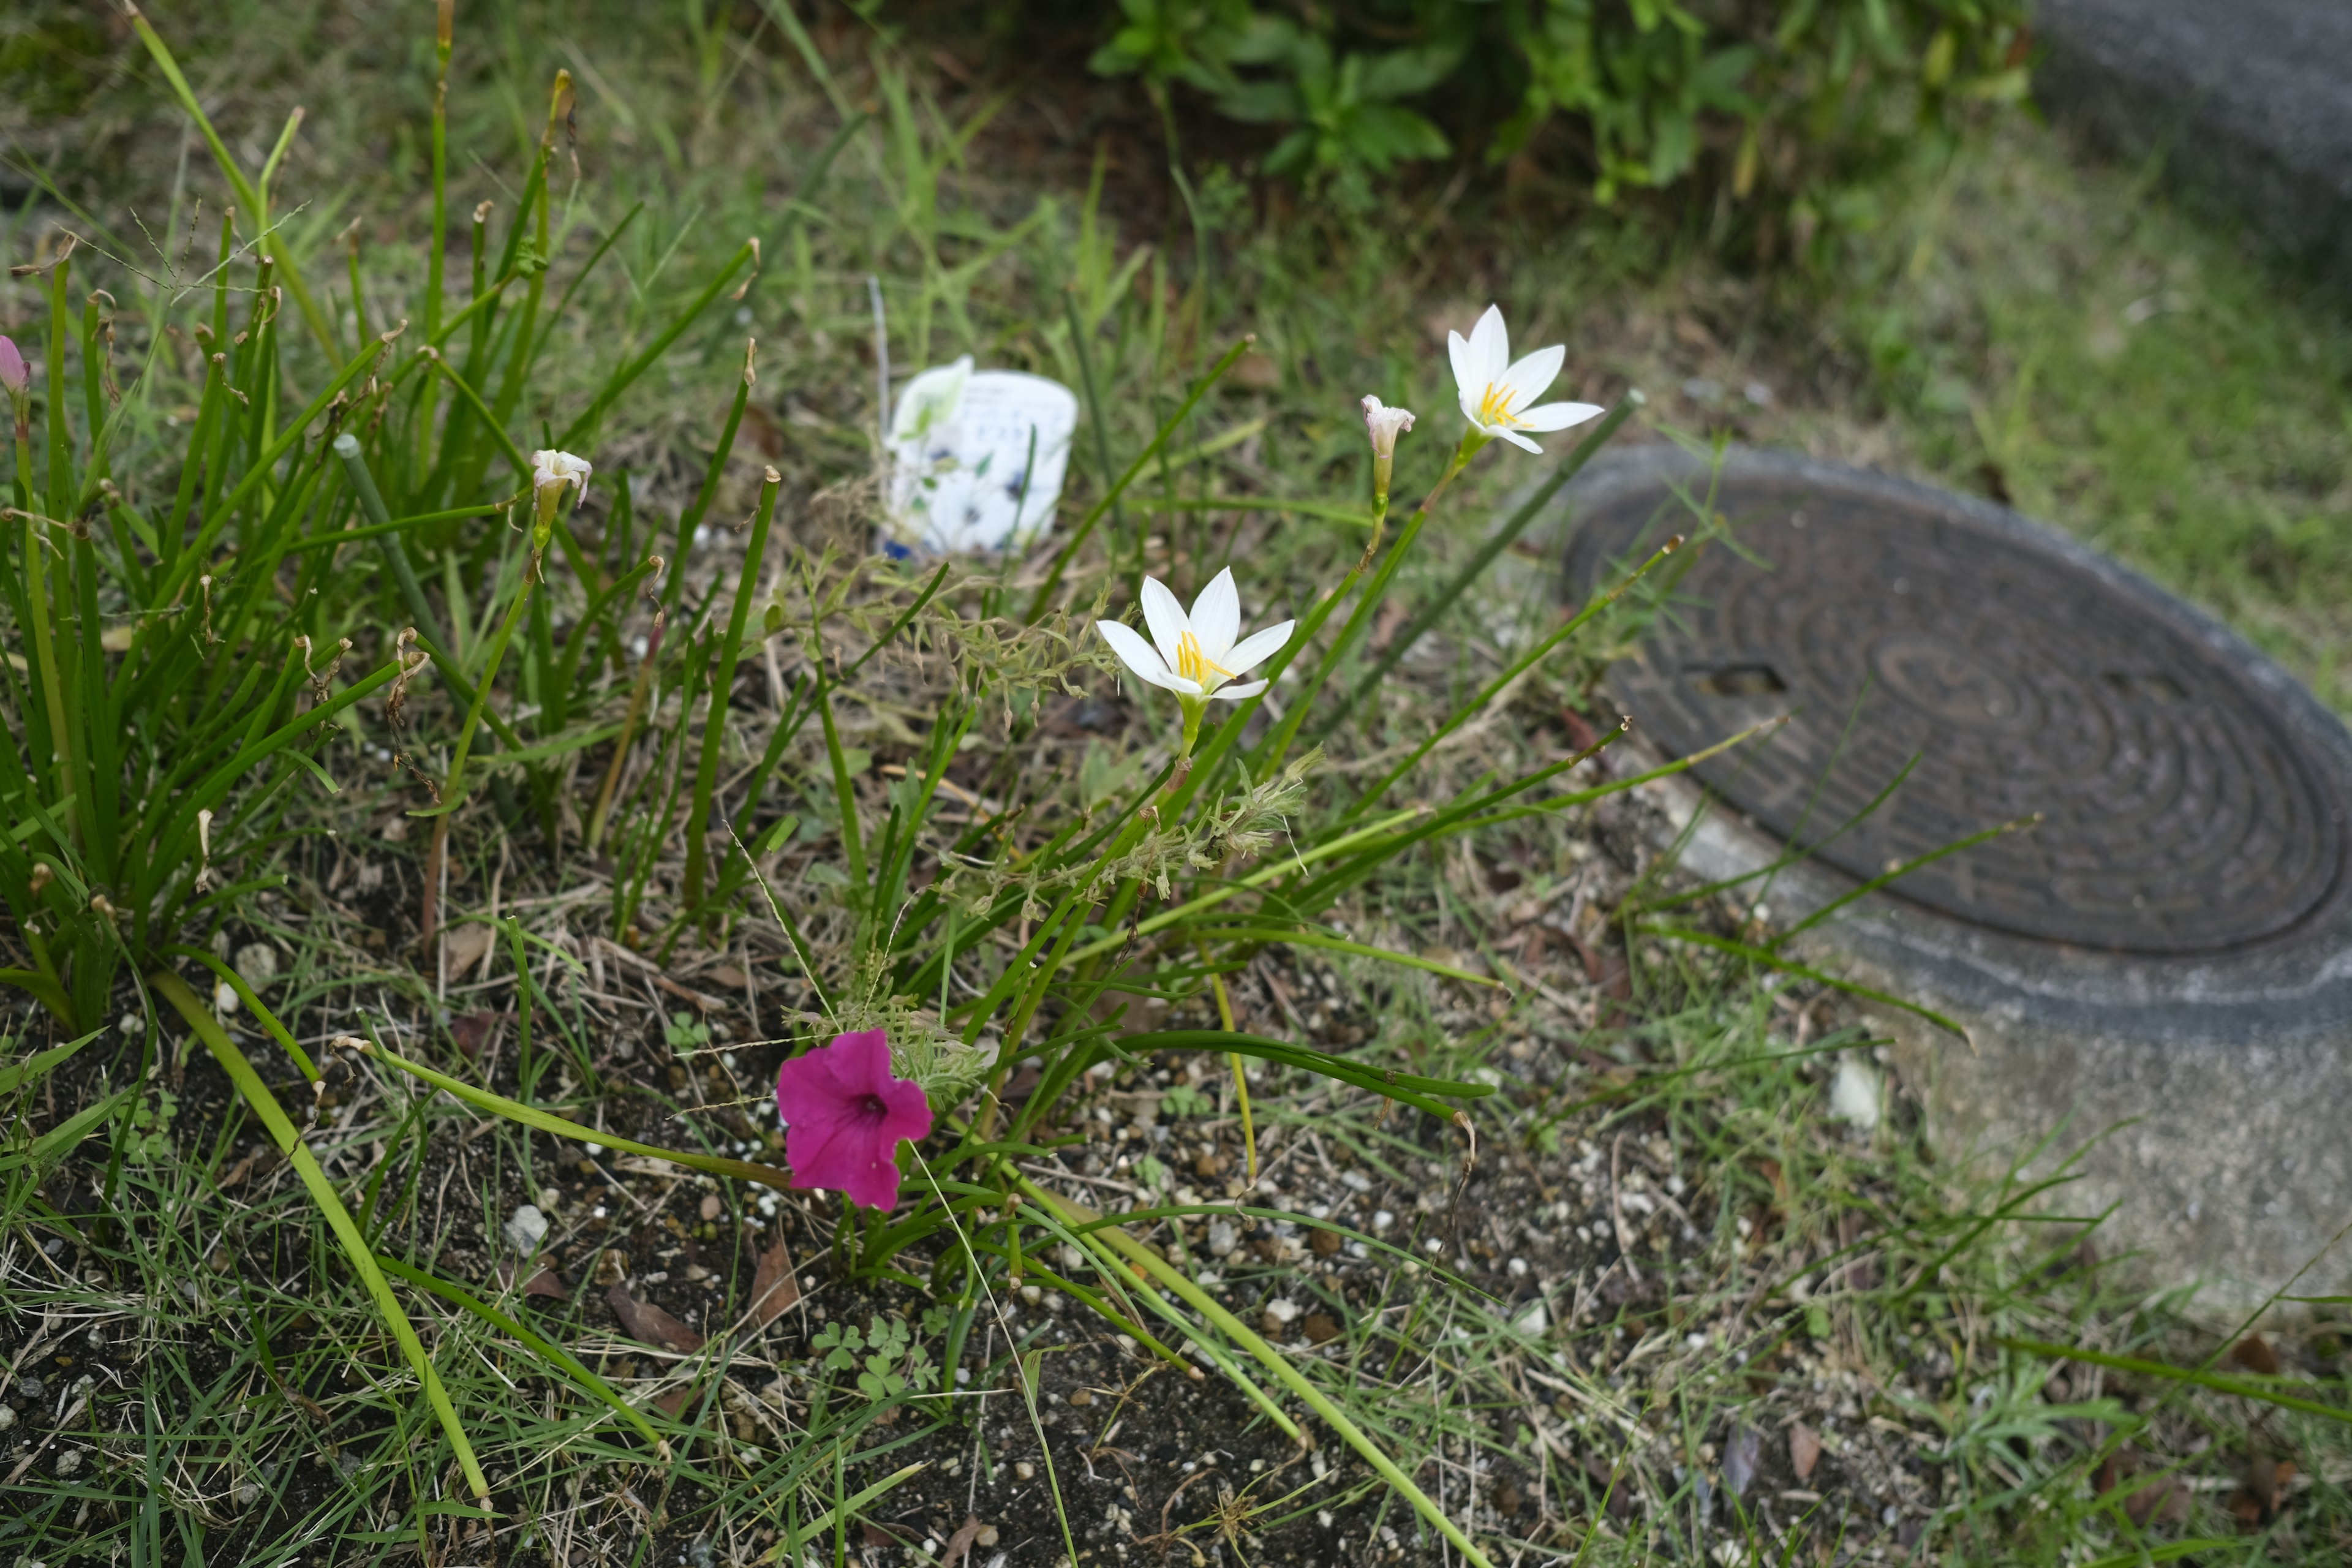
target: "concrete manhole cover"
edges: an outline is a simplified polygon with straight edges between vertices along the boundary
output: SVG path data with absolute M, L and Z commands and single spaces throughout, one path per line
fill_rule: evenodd
M 1736 531 L 1696 558 L 1666 617 L 1605 677 L 1611 698 L 1635 721 L 1633 749 L 1684 756 L 1771 715 L 1795 714 L 1775 735 L 1654 787 L 1692 875 L 1738 879 L 1775 864 L 1792 843 L 1820 847 L 1769 882 L 1774 923 L 1787 923 L 1900 863 L 2002 821 L 2041 812 L 2043 823 L 1935 862 L 1798 937 L 1793 956 L 1957 1021 L 1967 1040 L 1892 1008 L 1874 1015 L 1937 1144 L 1954 1159 L 2071 1178 L 2053 1202 L 2072 1215 L 2106 1214 L 2098 1246 L 2164 1284 L 2202 1282 L 2209 1314 L 2254 1307 L 2293 1279 L 2305 1295 L 2352 1288 L 2352 1239 L 2337 1240 L 2352 1201 L 2352 733 L 2285 673 L 2212 619 L 2062 535 L 1973 499 L 1794 457 L 1732 451 L 1716 500 Z M 1690 516 L 1676 492 L 1705 493 L 1708 466 L 1669 446 L 1612 453 L 1563 493 L 1568 597 L 1580 601 Z M 1822 844 L 1916 756 L 1919 763 L 1885 805 L 1843 836 Z
M 2043 823 L 1921 868 L 1896 885 L 1902 897 L 1948 915 L 2024 936 L 2148 955 L 2220 952 L 2288 932 L 2322 905 L 2344 871 L 2343 803 L 2326 766 L 2270 696 L 2161 598 L 1990 510 L 1875 475 L 1748 460 L 1717 496 L 1739 548 L 1706 551 L 1638 658 L 1612 671 L 1610 689 L 1655 745 L 1675 755 L 1697 750 L 1769 712 L 1794 715 L 1774 743 L 1701 764 L 1700 777 L 1775 837 L 1816 841 L 1862 810 L 1916 753 L 1919 764 L 1888 805 L 1819 852 L 1834 868 L 1864 879 L 1999 822 L 2042 812 Z M 1581 513 L 1570 559 L 1572 584 L 1588 593 L 1679 524 L 1653 490 L 1635 486 Z

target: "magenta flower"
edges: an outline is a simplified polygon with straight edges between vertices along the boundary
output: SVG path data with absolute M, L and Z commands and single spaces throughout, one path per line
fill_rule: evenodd
M 782 1063 L 775 1088 L 779 1114 L 787 1131 L 786 1155 L 796 1187 L 842 1190 L 858 1205 L 887 1210 L 897 1202 L 900 1174 L 894 1157 L 901 1139 L 919 1140 L 929 1132 L 933 1121 L 924 1091 L 916 1084 L 892 1077 L 890 1054 L 884 1031 L 877 1029 L 840 1035 L 828 1045 Z

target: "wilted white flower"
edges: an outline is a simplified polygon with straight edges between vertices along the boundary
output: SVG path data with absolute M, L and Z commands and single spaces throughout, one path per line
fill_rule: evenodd
M 1498 437 L 1534 453 L 1542 449 L 1522 432 L 1544 433 L 1568 428 L 1603 413 L 1599 405 L 1570 401 L 1537 405 L 1534 401 L 1553 384 L 1565 360 L 1564 345 L 1549 345 L 1512 363 L 1509 358 L 1507 331 L 1498 307 L 1490 305 L 1475 324 L 1468 340 L 1449 331 L 1449 352 L 1463 412 L 1474 427 L 1488 437 Z
M 1392 458 L 1398 437 L 1414 427 L 1415 416 L 1410 411 L 1383 405 L 1376 395 L 1368 395 L 1360 401 L 1376 459 Z
M 1384 514 L 1390 490 L 1395 448 L 1399 436 L 1412 429 L 1415 417 L 1409 410 L 1385 405 L 1374 395 L 1368 395 L 1360 400 L 1374 456 L 1373 485 L 1376 512 Z
M 1239 681 L 1251 668 L 1281 649 L 1297 624 L 1287 620 L 1238 640 L 1240 614 L 1237 589 L 1229 567 L 1204 587 L 1189 614 L 1161 581 L 1145 577 L 1139 593 L 1150 641 L 1120 622 L 1097 621 L 1097 629 L 1129 669 L 1145 680 L 1189 698 L 1242 701 L 1265 689 L 1265 681 Z
M 543 449 L 534 453 L 532 459 L 532 483 L 542 514 L 551 516 L 566 485 L 575 486 L 572 500 L 575 509 L 584 496 L 586 487 L 593 471 L 592 465 L 583 459 L 560 450 Z

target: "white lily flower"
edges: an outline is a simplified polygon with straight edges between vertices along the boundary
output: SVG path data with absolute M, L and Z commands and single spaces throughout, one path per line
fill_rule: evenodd
M 1268 682 L 1240 680 L 1249 669 L 1283 648 L 1297 624 L 1288 620 L 1240 638 L 1238 592 L 1229 567 L 1203 588 L 1189 614 L 1162 582 L 1147 577 L 1141 582 L 1140 597 L 1150 640 L 1121 622 L 1097 621 L 1097 629 L 1124 664 L 1140 679 L 1176 692 L 1189 706 L 1209 700 L 1240 701 L 1265 690 Z
M 1511 363 L 1507 329 L 1498 307 L 1490 305 L 1475 324 L 1468 340 L 1449 331 L 1449 352 L 1463 412 L 1473 426 L 1487 437 L 1501 437 L 1532 453 L 1542 449 L 1522 432 L 1546 433 L 1571 427 L 1604 412 L 1599 405 L 1574 402 L 1534 404 L 1557 378 L 1566 357 L 1564 346 L 1552 344 Z
M 575 486 L 572 502 L 576 509 L 583 498 L 593 468 L 586 460 L 560 450 L 541 449 L 532 455 L 532 484 L 542 511 L 551 514 L 566 484 Z

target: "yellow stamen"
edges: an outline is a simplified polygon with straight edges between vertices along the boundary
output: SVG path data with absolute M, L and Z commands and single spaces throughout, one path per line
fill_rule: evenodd
M 1180 635 L 1174 670 L 1180 676 L 1204 687 L 1209 684 L 1207 677 L 1210 671 L 1231 679 L 1234 673 L 1206 658 L 1197 636 L 1189 630 Z
M 1517 391 L 1499 383 L 1491 383 L 1485 392 L 1479 404 L 1479 423 L 1490 426 L 1516 425 L 1519 422 L 1510 407 L 1518 395 Z

